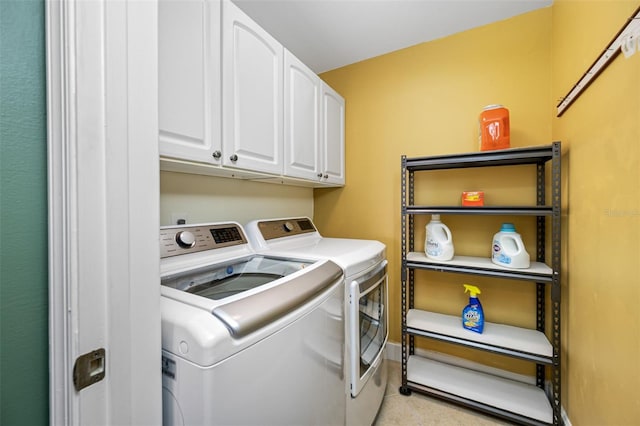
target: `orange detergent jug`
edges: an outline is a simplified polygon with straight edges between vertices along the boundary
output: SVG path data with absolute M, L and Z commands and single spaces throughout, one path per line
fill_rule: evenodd
M 480 115 L 479 121 L 480 151 L 503 149 L 510 148 L 510 135 L 509 110 L 501 105 L 489 105 L 485 107 Z

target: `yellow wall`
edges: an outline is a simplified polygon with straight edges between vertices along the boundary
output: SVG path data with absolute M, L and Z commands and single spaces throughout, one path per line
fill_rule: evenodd
M 635 360 L 640 349 L 640 321 L 633 308 L 640 302 L 639 291 L 640 183 L 638 157 L 640 134 L 640 53 L 627 60 L 620 56 L 561 119 L 554 118 L 556 101 L 569 90 L 635 9 L 639 2 L 557 0 L 554 6 L 324 73 L 321 77 L 346 98 L 347 182 L 344 188 L 315 191 L 315 221 L 323 235 L 375 239 L 385 242 L 390 266 L 390 341 L 400 342 L 400 155 L 417 156 L 477 151 L 477 115 L 486 104 L 501 103 L 510 109 L 512 147 L 549 144 L 553 139 L 563 141 L 563 348 L 563 405 L 574 425 L 635 424 L 640 416 L 639 392 L 640 371 Z M 437 283 L 418 286 L 416 305 L 456 315 L 466 303 L 461 284 L 465 282 L 478 283 L 487 320 L 534 327 L 534 288 L 526 283 L 418 272 L 417 281 Z M 532 202 L 532 170 L 509 169 L 439 172 L 419 178 L 417 200 L 455 204 L 462 190 L 486 190 L 487 199 L 497 204 L 509 202 Z M 453 232 L 457 254 L 488 255 L 491 237 L 505 217 L 475 218 L 460 216 L 442 216 Z M 533 375 L 530 364 L 481 354 L 472 354 L 487 364 Z M 530 218 L 514 219 L 531 255 L 535 253 L 534 225 Z M 467 356 L 470 351 L 419 342 L 420 346 L 443 350 L 458 356 Z M 417 219 L 416 249 L 422 250 L 426 218 Z
M 565 303 L 565 377 L 568 384 L 568 401 L 564 401 L 574 425 L 631 425 L 640 423 L 640 370 L 637 359 L 640 352 L 640 281 L 640 53 L 626 59 L 621 54 L 561 117 L 552 119 L 554 138 L 561 139 L 567 152 L 564 165 L 567 219 L 568 251 L 565 262 L 569 278 L 564 290 Z M 556 0 L 553 10 L 553 99 L 563 97 L 586 70 L 640 4 L 636 1 L 581 2 Z
M 160 225 L 170 225 L 175 224 L 172 220 L 174 215 L 186 215 L 188 224 L 222 221 L 236 221 L 244 225 L 251 220 L 297 216 L 313 217 L 313 189 L 309 188 L 251 181 L 246 180 L 162 171 L 160 175 Z
M 400 342 L 400 155 L 417 156 L 474 151 L 478 149 L 477 117 L 486 104 L 500 103 L 510 108 L 511 144 L 515 147 L 550 144 L 551 140 L 549 109 L 551 101 L 551 9 L 547 8 L 494 24 L 402 50 L 327 73 L 321 76 L 346 99 L 346 187 L 339 189 L 315 191 L 315 221 L 324 235 L 376 239 L 386 243 L 390 268 L 390 341 Z M 418 285 L 416 305 L 458 315 L 468 300 L 461 283 L 470 282 L 480 286 L 487 320 L 535 327 L 535 289 L 533 285 L 454 275 L 418 272 L 418 279 L 424 281 L 423 275 L 436 285 Z M 487 202 L 500 203 L 518 202 L 525 204 L 535 202 L 535 173 L 533 168 L 508 170 L 447 171 L 419 177 L 417 185 L 416 204 L 427 202 L 456 205 L 463 190 L 486 190 Z M 472 218 L 464 216 L 443 216 L 443 221 L 452 229 L 457 254 L 489 256 L 492 237 L 505 217 Z M 535 223 L 533 218 L 516 219 L 515 223 L 525 239 L 530 253 L 535 253 Z M 484 356 L 486 363 L 533 375 L 534 371 L 530 364 Z M 416 250 L 424 249 L 424 227 L 427 217 L 418 217 Z M 451 346 L 440 349 L 459 356 L 469 356 L 469 351 Z

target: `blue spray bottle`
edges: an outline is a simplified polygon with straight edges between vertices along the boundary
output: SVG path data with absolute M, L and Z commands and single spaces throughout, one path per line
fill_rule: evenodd
M 463 284 L 465 291 L 470 293 L 469 300 L 469 304 L 462 310 L 462 324 L 464 328 L 482 334 L 484 326 L 484 315 L 482 306 L 479 299 L 476 296 L 481 293 L 479 288 L 475 286 L 467 284 Z

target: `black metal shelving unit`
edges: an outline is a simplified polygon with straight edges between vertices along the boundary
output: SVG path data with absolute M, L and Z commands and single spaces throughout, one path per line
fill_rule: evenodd
M 425 393 L 519 423 L 536 425 L 561 424 L 560 306 L 561 302 L 560 274 L 561 264 L 561 142 L 554 142 L 550 145 L 494 151 L 412 158 L 401 157 L 402 290 L 402 382 L 400 393 L 407 395 L 414 391 Z M 460 327 L 460 317 L 415 309 L 414 305 L 415 269 L 447 273 L 468 274 L 528 282 L 536 285 L 536 329 L 528 329 L 506 325 L 485 323 L 485 332 L 481 334 L 470 333 Z M 487 258 L 456 256 L 452 261 L 444 262 L 432 261 L 421 252 L 415 252 L 414 235 L 414 217 L 425 214 L 474 215 L 502 215 L 531 216 L 536 218 L 536 261 L 527 269 L 509 269 L 495 265 Z M 536 203 L 530 206 L 495 206 L 471 207 L 449 206 L 414 206 L 415 174 L 424 171 L 487 167 L 513 166 L 536 165 Z M 415 337 L 422 337 L 526 360 L 536 364 L 536 384 L 532 385 L 422 357 L 415 354 Z M 547 252 L 546 235 L 546 218 L 550 218 L 550 264 L 545 263 Z M 546 325 L 547 291 L 550 291 L 551 326 Z M 550 182 L 546 182 L 546 166 L 550 164 Z M 550 381 L 550 392 L 545 391 L 546 380 Z M 547 186 L 551 191 L 547 202 Z

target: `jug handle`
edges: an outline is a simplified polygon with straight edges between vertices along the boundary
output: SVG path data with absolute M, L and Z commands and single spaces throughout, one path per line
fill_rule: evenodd
M 445 231 L 447 238 L 447 243 L 451 243 L 452 241 L 452 236 L 451 232 L 448 227 L 443 227 L 444 232 Z
M 512 255 L 517 255 L 521 253 L 524 249 L 522 242 L 517 238 L 514 237 L 510 235 L 504 235 L 503 238 L 510 239 L 515 243 L 517 251 Z

